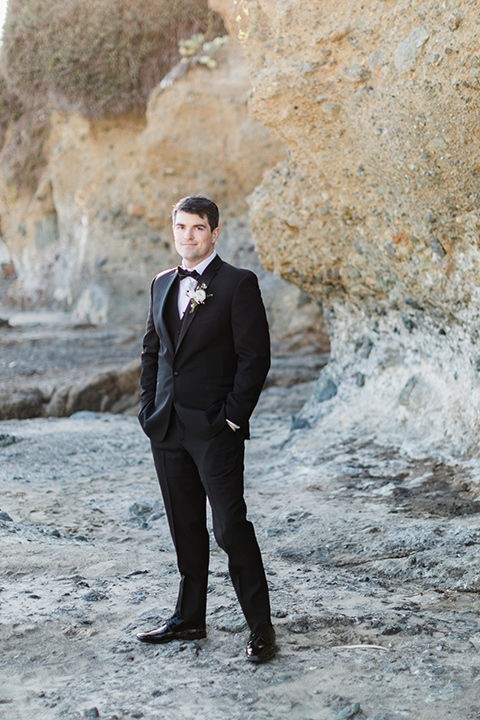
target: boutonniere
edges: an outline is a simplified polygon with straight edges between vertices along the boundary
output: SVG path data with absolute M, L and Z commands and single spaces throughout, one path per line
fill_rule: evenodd
M 199 305 L 203 305 L 205 303 L 206 299 L 213 296 L 212 294 L 207 294 L 207 285 L 204 283 L 198 285 L 193 289 L 187 291 L 187 295 L 190 300 L 190 307 L 189 314 L 193 313 Z

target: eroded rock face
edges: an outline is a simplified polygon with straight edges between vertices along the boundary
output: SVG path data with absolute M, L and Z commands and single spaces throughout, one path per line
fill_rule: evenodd
M 78 115 L 55 115 L 47 148 L 48 164 L 34 195 L 16 194 L 5 172 L 0 179 L 0 206 L 3 230 L 18 276 L 10 295 L 27 307 L 50 306 L 73 310 L 78 321 L 136 323 L 145 321 L 150 280 L 159 271 L 179 261 L 172 245 L 170 213 L 172 205 L 184 194 L 205 194 L 214 198 L 221 208 L 226 244 L 232 245 L 231 233 L 241 231 L 235 247 L 253 246 L 250 230 L 245 220 L 248 208 L 245 198 L 262 179 L 263 172 L 283 156 L 282 145 L 267 128 L 247 115 L 247 96 L 250 86 L 239 46 L 232 40 L 218 50 L 216 69 L 198 65 L 175 72 L 151 95 L 146 118 L 132 116 L 92 121 Z
M 475 451 L 479 437 L 480 404 L 479 367 L 480 201 L 476 158 L 479 132 L 480 55 L 478 51 L 478 7 L 474 1 L 416 2 L 379 0 L 370 3 L 273 0 L 237 3 L 215 0 L 214 7 L 222 11 L 232 33 L 240 31 L 249 64 L 252 84 L 250 112 L 274 131 L 288 149 L 288 159 L 275 167 L 254 193 L 251 203 L 253 230 L 264 265 L 324 302 L 332 345 L 332 362 L 319 381 L 318 393 L 307 410 L 310 420 L 350 424 L 420 452 Z

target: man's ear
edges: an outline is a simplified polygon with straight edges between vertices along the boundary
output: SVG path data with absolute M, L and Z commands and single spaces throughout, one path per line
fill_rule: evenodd
M 216 241 L 220 233 L 220 228 L 218 227 L 213 231 L 212 236 L 213 234 L 213 242 L 217 242 Z

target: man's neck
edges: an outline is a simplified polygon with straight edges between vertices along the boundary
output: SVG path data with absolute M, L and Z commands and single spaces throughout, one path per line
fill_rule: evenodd
M 215 250 L 208 257 L 198 263 L 194 264 L 189 264 L 184 258 L 182 262 L 182 267 L 189 270 L 197 270 L 201 275 L 205 268 L 210 264 L 217 254 Z

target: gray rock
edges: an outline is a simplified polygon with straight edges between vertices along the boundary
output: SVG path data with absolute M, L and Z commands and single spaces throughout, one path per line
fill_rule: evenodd
M 132 516 L 138 518 L 143 517 L 150 514 L 153 510 L 153 506 L 149 503 L 136 502 L 130 506 L 129 511 Z
M 344 69 L 344 74 L 345 78 L 354 82 L 363 82 L 369 79 L 371 74 L 369 70 L 362 66 L 349 66 Z
M 400 73 L 406 72 L 413 68 L 423 46 L 429 38 L 429 34 L 424 26 L 416 26 L 404 41 L 399 43 L 394 54 L 394 61 L 396 69 Z
M 443 258 L 447 253 L 445 249 L 442 244 L 436 236 L 431 236 L 426 238 L 429 246 L 432 250 L 438 257 Z
M 219 630 L 230 633 L 238 633 L 246 630 L 247 626 L 245 619 L 239 612 L 234 612 L 220 619 L 219 620 L 216 625 Z
M 82 597 L 82 599 L 88 602 L 97 602 L 108 599 L 107 595 L 99 591 L 95 590 L 92 590 Z
M 303 429 L 307 429 L 310 427 L 310 423 L 306 418 L 300 417 L 294 417 L 292 418 L 291 427 L 291 431 Z
M 335 382 L 329 378 L 320 378 L 314 390 L 313 395 L 313 401 L 319 403 L 323 403 L 336 396 L 338 392 L 338 388 Z
M 97 708 L 96 707 L 92 707 L 92 708 L 85 710 L 84 711 L 83 715 L 85 719 L 91 720 L 95 720 L 95 718 L 99 718 L 100 714 Z
M 120 369 L 114 369 L 91 375 L 77 384 L 64 385 L 56 390 L 46 408 L 46 415 L 59 417 L 72 415 L 81 411 L 103 412 L 116 410 L 120 412 L 125 409 L 125 405 L 134 405 L 139 399 L 139 388 L 140 360 L 135 360 Z M 129 397 L 129 402 L 118 404 L 125 396 Z
M 43 396 L 41 390 L 32 388 L 33 389 L 18 389 L 11 392 L 0 392 L 0 420 L 36 418 L 42 415 L 43 403 Z
M 372 340 L 367 336 L 363 336 L 355 345 L 355 351 L 359 358 L 368 359 L 372 351 L 374 344 Z
M 338 713 L 335 720 L 348 720 L 361 712 L 361 708 L 359 703 L 355 703 L 348 706 Z
M 311 620 L 307 615 L 297 617 L 288 623 L 287 627 L 290 632 L 297 634 L 301 634 L 308 633 L 311 629 Z

